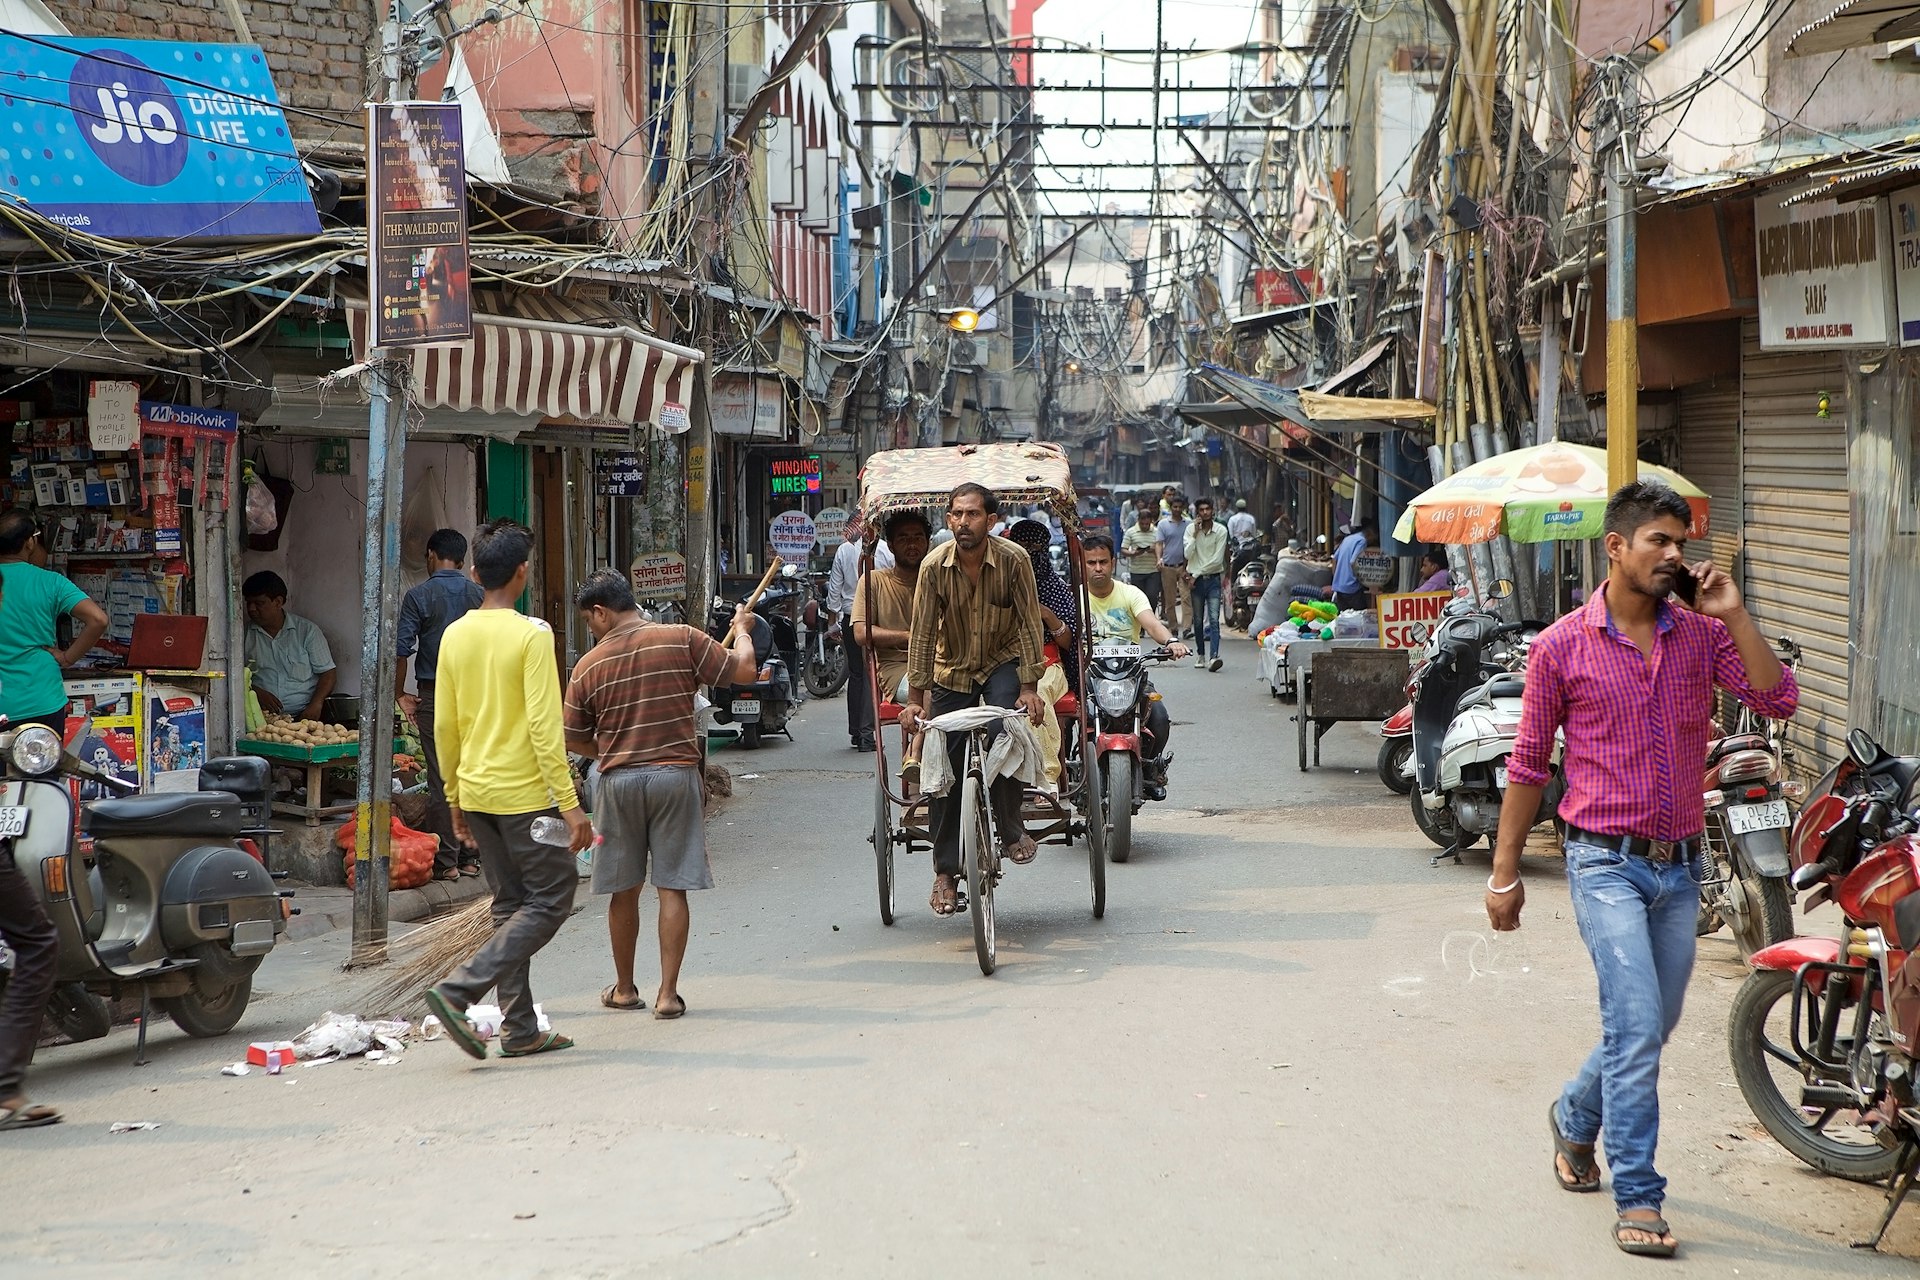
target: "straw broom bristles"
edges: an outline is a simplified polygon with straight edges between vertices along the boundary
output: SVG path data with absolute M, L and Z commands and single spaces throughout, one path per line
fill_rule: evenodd
M 428 988 L 438 983 L 471 958 L 490 937 L 495 927 L 491 916 L 492 896 L 474 899 L 455 911 L 411 931 L 390 947 L 390 967 L 366 995 L 363 1007 L 395 1014 L 407 1012 L 420 1005 Z

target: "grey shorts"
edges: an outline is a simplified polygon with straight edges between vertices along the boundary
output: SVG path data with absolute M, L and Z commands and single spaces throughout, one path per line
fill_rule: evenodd
M 600 775 L 594 817 L 602 841 L 595 849 L 592 864 L 592 890 L 597 894 L 616 893 L 639 887 L 647 881 L 650 859 L 656 888 L 679 890 L 707 889 L 713 886 L 705 839 L 702 778 L 698 766 L 659 766 L 622 767 Z

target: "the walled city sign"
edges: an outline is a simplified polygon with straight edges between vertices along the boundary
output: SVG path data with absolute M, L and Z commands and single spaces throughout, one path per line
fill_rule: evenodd
M 30 37 L 0 30 L 0 192 L 58 224 L 96 236 L 129 239 L 211 239 L 311 234 L 319 231 L 318 218 L 262 50 L 252 45 L 193 44 L 164 41 Z
M 473 337 L 462 117 L 460 104 L 408 102 L 368 106 L 369 172 L 369 286 L 374 306 L 375 346 L 420 346 L 464 341 Z
M 1892 338 L 1892 255 L 1885 202 L 1878 198 L 1844 204 L 1822 199 L 1787 205 L 1785 196 L 1762 196 L 1755 199 L 1760 344 L 1765 349 L 1824 349 L 1886 345 Z

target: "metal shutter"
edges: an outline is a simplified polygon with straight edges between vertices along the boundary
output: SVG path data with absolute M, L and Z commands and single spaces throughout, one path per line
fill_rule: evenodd
M 1679 399 L 1679 468 L 1684 476 L 1709 494 L 1709 531 L 1705 546 L 1696 549 L 1721 568 L 1737 574 L 1742 512 L 1739 433 L 1740 387 L 1738 376 L 1684 388 Z M 1689 560 L 1697 557 L 1690 549 Z
M 1818 772 L 1843 753 L 1848 713 L 1850 586 L 1850 508 L 1847 471 L 1846 386 L 1838 352 L 1761 352 L 1754 321 L 1743 326 L 1741 465 L 1743 508 L 1741 584 L 1750 610 L 1767 636 L 1790 635 L 1802 645 L 1805 657 L 1797 674 L 1802 693 L 1800 707 L 1787 731 L 1801 772 Z M 1829 418 L 1818 417 L 1818 400 L 1823 391 L 1831 398 Z

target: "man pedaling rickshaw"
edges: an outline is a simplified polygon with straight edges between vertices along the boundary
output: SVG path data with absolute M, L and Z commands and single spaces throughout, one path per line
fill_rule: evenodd
M 1140 588 L 1114 580 L 1115 559 L 1113 542 L 1102 534 L 1086 537 L 1082 549 L 1089 601 L 1089 632 L 1093 642 L 1139 643 L 1143 632 L 1169 650 L 1175 660 L 1185 659 L 1190 651 L 1157 616 Z M 1141 783 L 1149 799 L 1165 800 L 1167 767 L 1172 757 L 1165 752 L 1170 736 L 1170 716 L 1163 698 L 1148 702 L 1141 742 L 1142 760 Z
M 989 533 L 998 517 L 998 497 L 983 485 L 967 482 L 951 490 L 946 521 L 953 540 L 930 551 L 921 566 L 914 601 L 908 651 L 909 697 L 898 718 L 902 730 L 913 735 L 924 720 L 979 704 L 1022 710 L 1036 726 L 1049 711 L 1036 689 L 1045 669 L 1043 618 L 1032 566 L 1024 550 Z M 960 794 L 957 787 L 930 799 L 936 875 L 929 904 L 937 915 L 951 915 L 956 907 L 960 857 Z M 1017 778 L 998 777 L 988 786 L 989 798 L 1005 858 L 1020 866 L 1033 861 L 1037 843 L 1023 829 L 1024 786 Z M 967 737 L 954 733 L 947 742 L 953 777 L 962 776 Z

